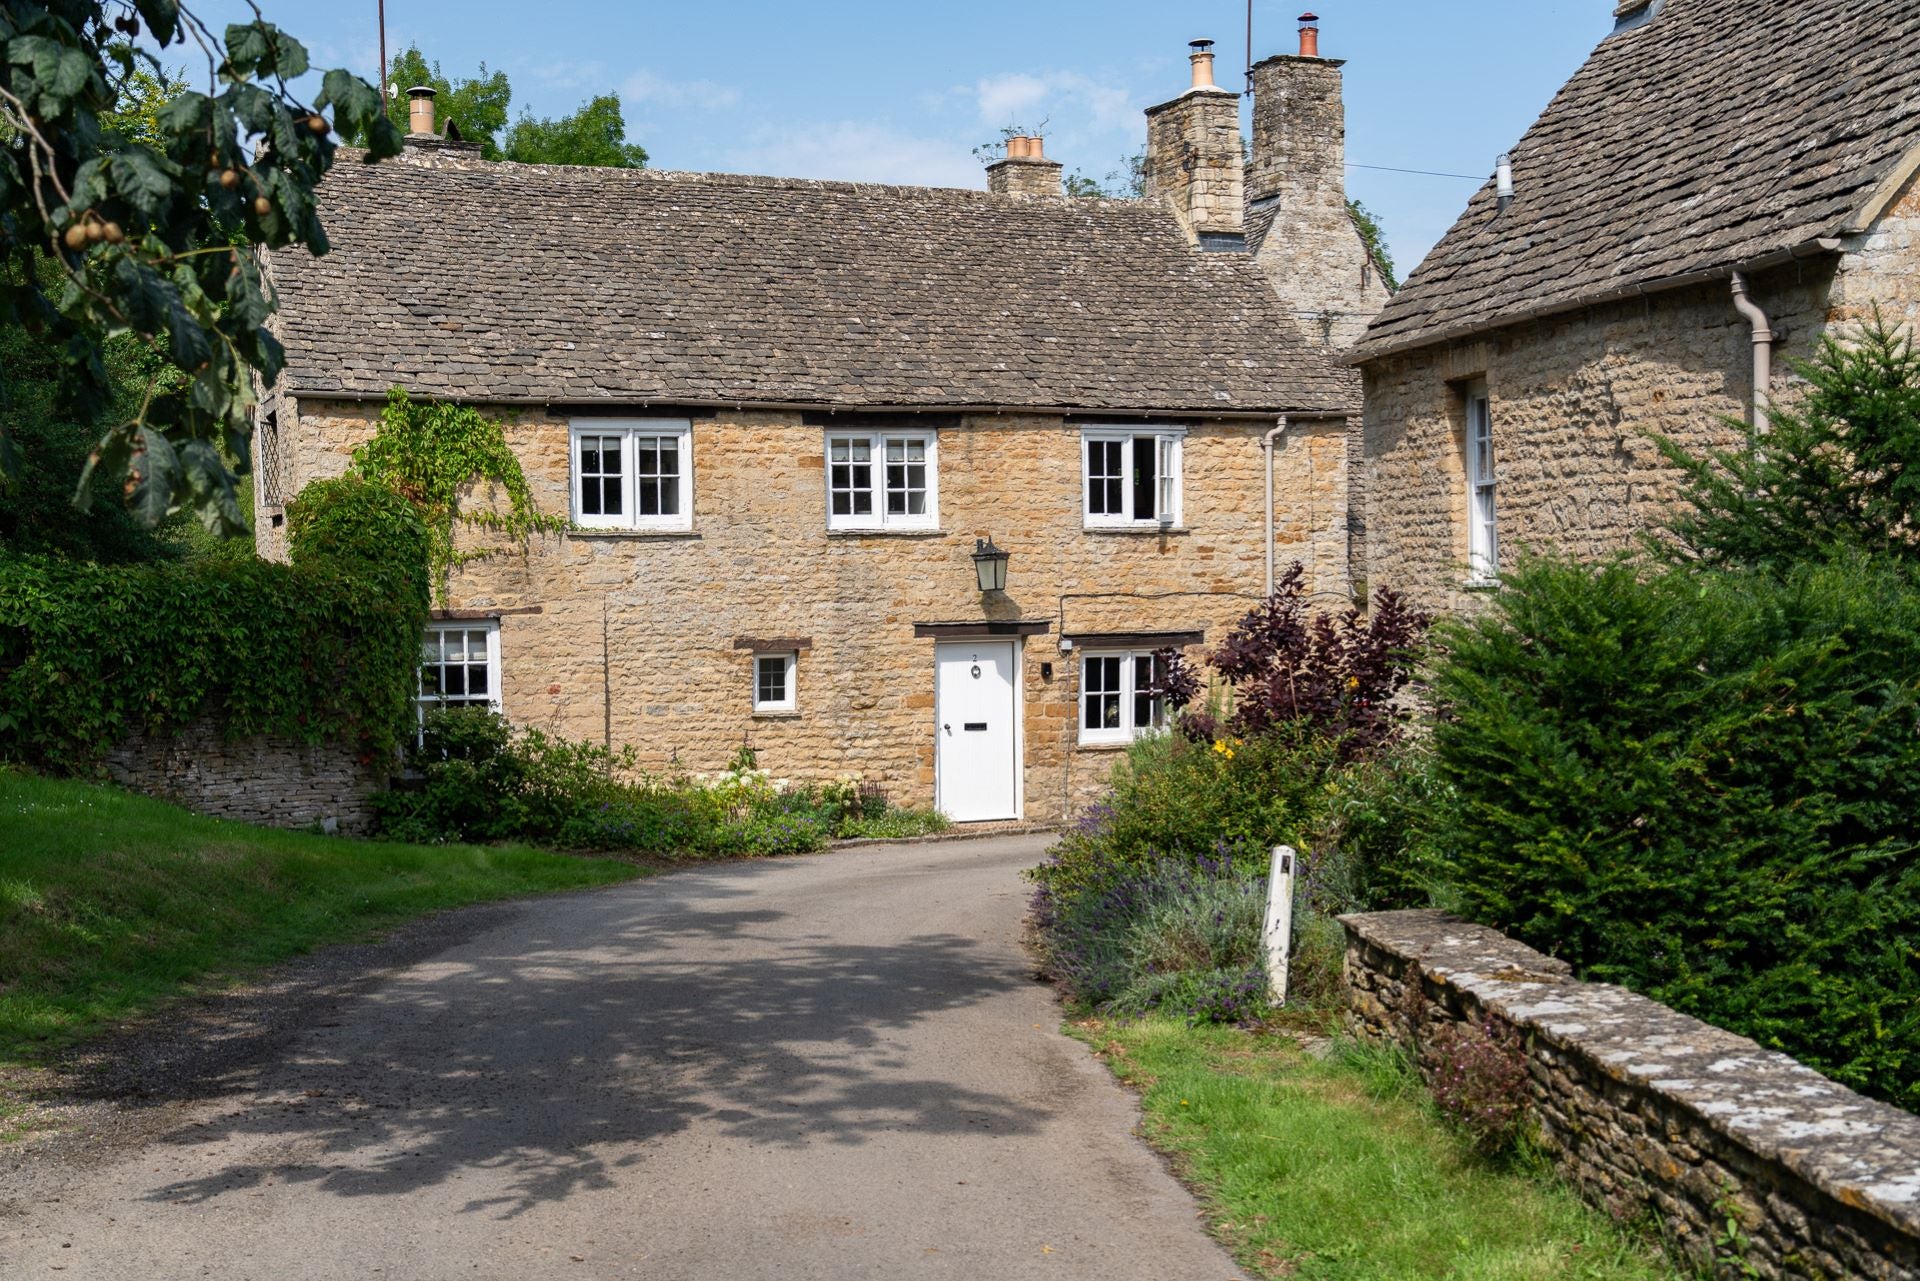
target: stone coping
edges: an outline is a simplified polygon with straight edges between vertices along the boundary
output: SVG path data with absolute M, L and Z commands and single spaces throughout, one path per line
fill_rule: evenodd
M 1638 1090 L 1645 1091 L 1765 1160 L 1776 1162 L 1840 1203 L 1872 1216 L 1908 1237 L 1920 1238 L 1920 1117 L 1860 1095 L 1786 1056 L 1614 985 L 1576 981 L 1568 966 L 1492 930 L 1434 910 L 1347 915 L 1339 919 L 1352 937 L 1407 960 L 1561 1051 Z

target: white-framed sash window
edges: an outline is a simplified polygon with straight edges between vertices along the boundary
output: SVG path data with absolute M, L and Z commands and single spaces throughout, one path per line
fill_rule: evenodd
M 1082 430 L 1084 523 L 1091 528 L 1154 528 L 1180 524 L 1183 500 L 1182 460 L 1185 429 L 1138 430 L 1121 427 L 1099 427 Z
M 1468 495 L 1468 562 L 1470 583 L 1484 584 L 1494 582 L 1499 572 L 1499 548 L 1496 497 L 1496 464 L 1492 430 L 1490 396 L 1484 383 L 1476 383 L 1466 388 L 1464 445 L 1466 479 Z
M 888 431 L 854 432 L 831 430 L 826 433 L 826 462 L 828 526 L 833 529 L 937 528 L 938 491 L 937 434 L 931 431 Z
M 416 707 L 422 719 L 427 711 L 442 708 L 469 706 L 501 710 L 500 685 L 501 668 L 498 623 L 489 621 L 430 622 L 423 638 Z
M 572 518 L 577 525 L 591 528 L 679 530 L 691 529 L 693 468 L 691 423 L 686 420 L 636 420 L 578 419 L 571 426 L 572 472 Z
M 1084 744 L 1126 743 L 1167 726 L 1166 699 L 1151 692 L 1164 674 L 1161 662 L 1153 652 L 1084 652 L 1080 656 L 1080 688 L 1079 741 Z
M 757 712 L 791 712 L 797 709 L 796 677 L 797 673 L 797 654 L 792 652 L 758 654 L 754 655 L 754 674 L 753 709 Z

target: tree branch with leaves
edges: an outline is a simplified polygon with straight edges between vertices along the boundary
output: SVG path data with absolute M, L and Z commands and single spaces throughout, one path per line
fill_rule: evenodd
M 106 485 L 149 527 L 181 508 L 193 508 L 211 531 L 243 534 L 247 526 L 237 479 L 246 473 L 257 390 L 278 380 L 284 353 L 267 325 L 275 304 L 256 251 L 299 245 L 318 255 L 329 247 L 316 210 L 315 189 L 336 158 L 337 135 L 364 137 L 368 162 L 398 153 L 400 141 L 374 89 L 345 69 L 326 70 L 311 102 L 289 87 L 311 70 L 307 49 L 250 5 L 252 21 L 229 24 L 219 36 L 176 0 L 0 0 L 0 262 L 0 321 L 48 338 L 65 352 L 67 412 L 89 421 L 111 402 L 116 389 L 100 351 L 108 338 L 130 334 L 159 358 L 136 410 L 106 430 L 77 479 L 75 502 L 85 508 Z M 163 51 L 180 45 L 205 63 L 203 88 L 182 88 L 145 118 L 130 122 L 117 112 L 136 76 L 169 77 L 159 60 L 136 42 L 143 33 Z M 17 471 L 16 442 L 0 434 L 0 473 Z M 0 397 L 8 393 L 8 373 L 0 369 Z

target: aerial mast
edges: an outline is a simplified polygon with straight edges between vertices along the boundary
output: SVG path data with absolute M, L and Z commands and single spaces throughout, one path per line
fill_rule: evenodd
M 388 107 L 388 96 L 386 96 L 386 0 L 380 0 L 380 115 L 385 115 Z M 1248 15 L 1248 21 L 1252 21 L 1252 11 Z M 1248 6 L 1252 7 L 1252 0 L 1248 0 Z

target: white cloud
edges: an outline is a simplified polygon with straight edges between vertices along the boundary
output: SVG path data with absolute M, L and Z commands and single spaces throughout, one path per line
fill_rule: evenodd
M 765 129 L 753 133 L 744 146 L 727 152 L 722 159 L 728 171 L 786 176 L 915 185 L 983 188 L 982 168 L 965 144 L 908 134 L 884 125 L 857 121 L 836 122 Z
M 623 103 L 649 103 L 671 108 L 690 108 L 706 110 L 721 110 L 737 106 L 742 96 L 737 88 L 707 80 L 671 81 L 647 69 L 640 69 L 628 76 L 619 87 Z
M 1073 72 L 1053 72 L 1041 76 L 1017 71 L 980 78 L 972 89 L 980 123 L 993 128 L 1016 124 L 1035 129 L 1043 118 L 1053 118 L 1053 123 L 1072 123 L 1097 132 L 1132 126 L 1137 113 L 1125 89 Z
M 559 59 L 537 64 L 529 69 L 528 76 L 544 86 L 592 92 L 606 83 L 605 64 L 592 60 Z

